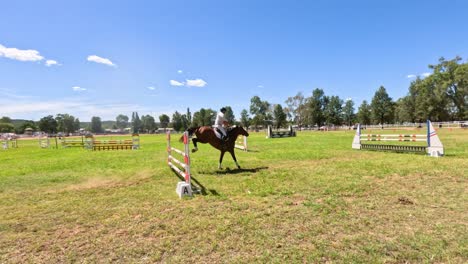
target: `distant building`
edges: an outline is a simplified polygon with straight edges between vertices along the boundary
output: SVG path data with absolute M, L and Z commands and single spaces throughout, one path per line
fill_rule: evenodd
M 32 136 L 34 131 L 32 128 L 27 127 L 24 131 L 24 134 L 30 136 Z

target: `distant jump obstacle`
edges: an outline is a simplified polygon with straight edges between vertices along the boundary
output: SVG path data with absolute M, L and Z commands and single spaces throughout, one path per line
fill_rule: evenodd
M 84 148 L 85 147 L 85 143 L 84 136 L 81 136 L 81 139 L 74 139 L 66 138 L 62 138 L 61 143 L 63 148 L 78 147 Z
M 275 138 L 290 137 L 294 137 L 296 136 L 296 132 L 293 130 L 292 126 L 288 126 L 290 127 L 286 130 L 277 130 L 273 131 L 271 126 L 269 125 L 267 129 L 267 137 L 265 138 Z
M 437 134 L 430 121 L 427 119 L 427 134 L 367 134 L 365 135 L 361 134 L 361 127 L 359 123 L 352 144 L 352 149 L 361 149 L 385 151 L 405 152 L 422 153 L 426 153 L 432 157 L 440 157 L 444 155 L 444 148 Z M 426 146 L 404 145 L 363 144 L 362 145 L 361 141 L 389 141 L 412 142 L 427 142 Z
M 50 134 L 52 135 L 43 135 L 39 136 L 38 140 L 39 142 L 39 147 L 42 148 L 50 148 L 51 146 L 50 138 L 55 139 L 55 148 L 58 148 L 57 138 L 56 135 Z M 53 144 L 52 147 L 53 149 Z
M 235 148 L 236 148 L 240 149 L 244 151 L 248 151 L 247 142 L 247 137 L 246 137 L 242 135 L 240 135 L 235 143 Z
M 2 148 L 5 150 L 11 148 L 18 148 L 18 146 L 17 139 L 15 138 L 7 139 L 9 138 L 3 138 L 1 139 L 2 143 Z
M 92 136 L 87 136 L 86 138 L 85 145 L 87 149 L 96 150 L 126 150 L 130 149 L 134 150 L 139 149 L 140 145 L 139 139 L 139 135 L 137 134 L 132 134 L 132 138 L 131 139 L 119 140 L 97 140 Z
M 193 191 L 192 190 L 191 178 L 190 169 L 190 149 L 189 144 L 190 140 L 187 130 L 183 134 L 183 139 L 184 149 L 183 151 L 175 148 L 171 146 L 171 135 L 169 130 L 166 134 L 167 136 L 167 143 L 168 163 L 169 167 L 173 169 L 177 174 L 184 178 L 184 181 L 178 182 L 177 185 L 176 191 L 180 198 L 184 196 L 192 196 Z M 180 161 L 173 157 L 172 152 L 178 153 L 183 156 L 183 161 Z M 182 169 L 178 168 L 181 167 Z

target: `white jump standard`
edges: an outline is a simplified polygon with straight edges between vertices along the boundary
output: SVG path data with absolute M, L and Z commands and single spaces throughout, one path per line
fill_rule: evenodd
M 184 151 L 179 150 L 171 146 L 170 138 L 171 140 L 170 130 L 167 133 L 167 141 L 168 163 L 169 167 L 171 168 L 178 174 L 186 180 L 184 181 L 178 182 L 176 190 L 177 194 L 182 198 L 184 196 L 192 196 L 192 190 L 190 168 L 190 159 L 189 152 L 190 154 L 189 139 L 187 130 L 183 135 Z M 183 162 L 178 160 L 172 156 L 172 152 L 178 153 L 178 154 L 182 155 L 184 159 Z M 183 170 L 178 167 L 179 165 Z
M 247 137 L 242 135 L 241 135 L 235 143 L 235 148 L 236 148 L 240 149 L 244 151 L 248 151 L 247 142 Z
M 432 157 L 440 157 L 444 155 L 444 148 L 437 134 L 430 121 L 427 119 L 427 134 L 371 134 L 361 135 L 361 127 L 359 123 L 352 144 L 352 149 L 358 149 L 379 150 L 388 151 L 407 152 L 426 153 Z M 391 145 L 369 144 L 362 144 L 361 141 L 389 141 L 412 142 L 427 142 L 427 146 L 403 145 Z

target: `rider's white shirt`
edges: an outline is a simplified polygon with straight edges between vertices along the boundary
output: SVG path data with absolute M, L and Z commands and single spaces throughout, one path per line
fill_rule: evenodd
M 216 119 L 214 125 L 216 127 L 223 127 L 223 122 L 228 121 L 224 118 L 224 114 L 221 112 L 219 112 L 216 117 Z

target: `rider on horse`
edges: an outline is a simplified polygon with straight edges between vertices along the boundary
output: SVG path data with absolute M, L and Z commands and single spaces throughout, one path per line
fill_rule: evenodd
M 221 135 L 221 139 L 222 141 L 226 141 L 229 140 L 228 136 L 226 132 L 225 127 L 229 126 L 229 124 L 227 120 L 224 116 L 227 110 L 225 107 L 222 107 L 218 113 L 216 117 L 216 118 L 215 122 L 213 126 Z

